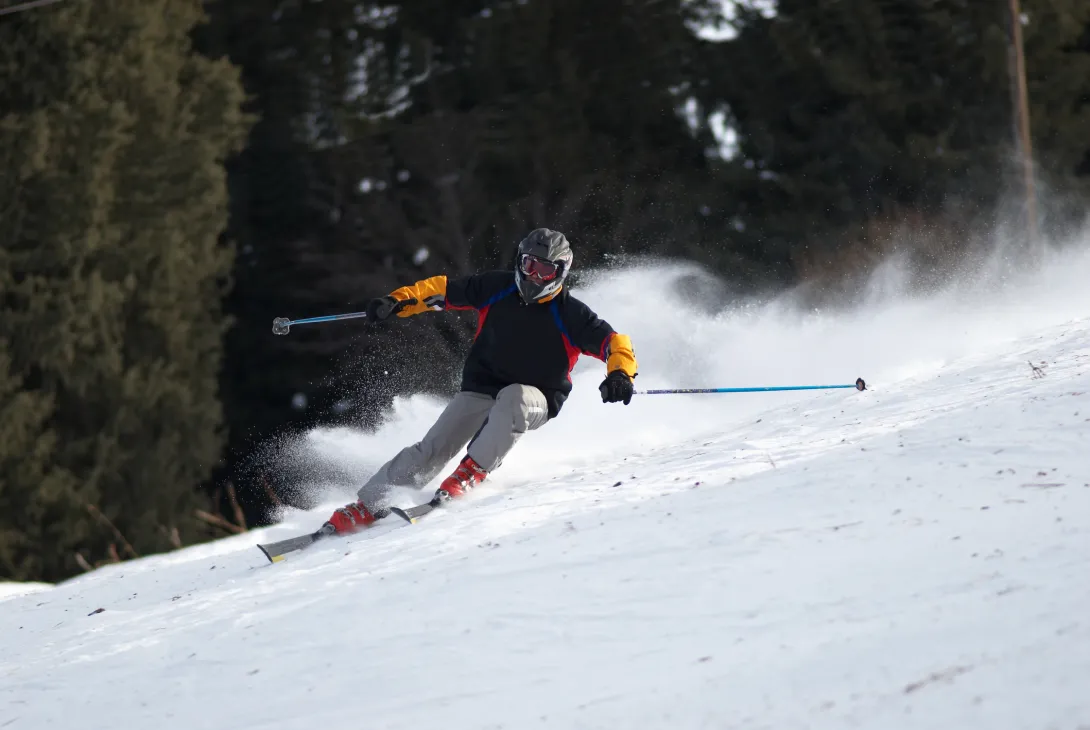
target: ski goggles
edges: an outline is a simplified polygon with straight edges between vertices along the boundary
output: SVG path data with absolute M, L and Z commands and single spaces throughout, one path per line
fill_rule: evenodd
M 519 266 L 523 274 L 540 281 L 549 281 L 555 278 L 560 272 L 560 267 L 557 263 L 528 254 L 524 254 L 520 257 Z

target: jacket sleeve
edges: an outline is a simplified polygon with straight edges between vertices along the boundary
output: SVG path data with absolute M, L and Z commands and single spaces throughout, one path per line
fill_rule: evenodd
M 607 366 L 607 374 L 619 370 L 625 373 L 631 378 L 635 378 L 638 373 L 638 365 L 631 341 L 628 335 L 613 332 L 606 344 L 605 351 L 605 358 Z
M 625 373 L 631 378 L 636 378 L 638 366 L 630 338 L 626 335 L 615 332 L 609 324 L 597 316 L 589 307 L 575 300 L 569 300 L 568 319 L 569 335 L 573 346 L 583 353 L 597 358 L 606 362 L 607 373 L 619 370 Z
M 429 311 L 438 311 L 445 308 L 448 284 L 447 277 L 441 275 L 419 281 L 411 285 L 401 287 L 391 292 L 389 296 L 400 302 L 415 300 L 414 304 L 405 305 L 398 313 L 398 317 L 407 317 Z
M 509 293 L 514 290 L 514 278 L 506 273 L 499 275 L 492 273 L 477 274 L 451 279 L 447 285 L 445 305 L 447 309 L 461 310 L 468 309 L 481 309 L 495 301 L 498 297 Z
M 497 298 L 514 290 L 513 277 L 505 274 L 499 275 L 486 273 L 448 279 L 445 275 L 435 276 L 398 289 L 390 293 L 391 297 L 398 301 L 416 300 L 414 304 L 407 305 L 398 312 L 398 317 L 408 317 L 428 311 L 480 309 L 487 306 Z

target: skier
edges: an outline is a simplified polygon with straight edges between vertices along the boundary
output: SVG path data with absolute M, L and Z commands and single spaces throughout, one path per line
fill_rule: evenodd
M 367 303 L 367 320 L 378 323 L 395 314 L 402 318 L 433 310 L 477 310 L 477 332 L 463 370 L 461 388 L 421 441 L 400 451 L 359 489 L 357 501 L 335 511 L 328 522 L 338 534 L 354 532 L 389 514 L 386 498 L 394 486 L 422 487 L 468 443 L 467 453 L 450 476 L 442 482 L 435 495 L 442 500 L 459 497 L 486 479 L 525 432 L 535 430 L 557 416 L 572 387 L 570 373 L 581 353 L 605 360 L 608 374 L 599 388 L 603 402 L 630 402 L 637 365 L 629 336 L 618 333 L 563 287 L 574 260 L 570 246 L 564 234 L 541 227 L 529 233 L 519 244 L 514 272 L 496 271 L 459 278 L 431 277 Z

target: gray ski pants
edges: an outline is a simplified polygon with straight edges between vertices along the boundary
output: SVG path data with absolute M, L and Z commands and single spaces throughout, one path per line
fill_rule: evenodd
M 493 398 L 488 395 L 464 391 L 457 393 L 422 440 L 401 450 L 395 457 L 381 467 L 358 492 L 359 499 L 372 510 L 384 508 L 390 491 L 396 486 L 421 488 L 438 475 L 439 471 L 468 444 L 468 455 L 486 471 L 491 472 L 499 466 L 506 455 L 524 433 L 541 427 L 548 421 L 548 405 L 544 394 L 535 387 L 515 384 L 505 387 Z

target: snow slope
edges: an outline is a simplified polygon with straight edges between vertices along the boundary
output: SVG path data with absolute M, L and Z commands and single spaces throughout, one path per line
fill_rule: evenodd
M 0 582 L 0 601 L 10 598 L 26 595 L 50 588 L 52 585 L 45 583 L 34 583 L 28 582 L 24 583 L 14 582 Z
M 483 489 L 416 526 L 388 523 L 268 566 L 253 544 L 313 529 L 350 494 L 348 484 L 318 484 L 326 503 L 313 513 L 291 513 L 276 527 L 165 555 L 108 567 L 58 586 L 0 602 L 0 728 L 385 728 L 1051 728 L 1076 730 L 1090 725 L 1090 286 L 1087 247 L 1054 255 L 1033 273 L 992 272 L 925 297 L 909 296 L 888 270 L 859 308 L 836 313 L 800 312 L 786 301 L 713 313 L 668 287 L 686 267 L 661 267 L 617 273 L 587 288 L 584 298 L 637 343 L 641 387 L 756 385 L 868 379 L 871 391 L 637 398 L 628 408 L 596 401 L 599 362 L 579 366 L 575 394 L 560 419 L 526 438 Z M 441 404 L 418 397 L 400 402 L 380 433 L 318 432 L 300 445 L 299 457 L 361 474 L 426 428 Z

